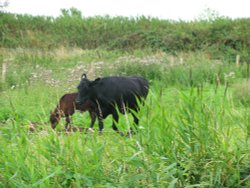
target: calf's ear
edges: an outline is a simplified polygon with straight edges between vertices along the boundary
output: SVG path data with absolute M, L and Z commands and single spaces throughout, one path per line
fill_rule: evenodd
M 91 82 L 89 86 L 93 86 L 97 84 L 101 79 L 102 78 L 99 78 L 95 79 L 95 80 Z

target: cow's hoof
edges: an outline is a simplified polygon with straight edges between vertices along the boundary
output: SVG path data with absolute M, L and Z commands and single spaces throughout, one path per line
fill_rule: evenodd
M 124 135 L 125 134 L 119 131 L 118 134 L 119 132 L 120 136 L 122 136 L 123 138 Z
M 87 128 L 87 132 L 90 133 L 94 133 L 95 132 L 93 128 Z

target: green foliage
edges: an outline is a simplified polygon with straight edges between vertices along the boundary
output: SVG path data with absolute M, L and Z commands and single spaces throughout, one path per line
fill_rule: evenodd
M 246 81 L 248 82 L 243 82 L 239 83 L 239 82 L 233 85 L 233 90 L 234 90 L 233 94 L 234 100 L 238 103 L 240 103 L 249 107 L 250 105 L 250 81 Z
M 9 109 L 2 108 L 0 112 L 0 121 L 5 122 L 3 121 L 7 121 L 7 120 L 12 118 L 12 111 Z
M 208 52 L 212 58 L 225 58 L 230 60 L 234 59 L 236 54 L 240 54 L 244 57 L 245 61 L 249 58 L 250 40 L 249 27 L 250 23 L 250 19 L 239 19 L 233 20 L 228 18 L 213 16 L 212 19 L 201 19 L 196 21 L 190 22 L 163 20 L 143 16 L 134 18 L 120 17 L 91 17 L 87 18 L 83 17 L 80 11 L 74 8 L 68 10 L 64 9 L 59 17 L 55 18 L 47 17 L 23 15 L 17 15 L 0 12 L 0 24 L 1 32 L 0 47 L 15 47 L 38 48 L 50 49 L 56 47 L 62 46 L 79 47 L 85 49 L 90 49 L 103 48 L 111 50 L 118 49 L 129 51 L 139 49 L 150 48 L 154 50 L 160 50 L 174 54 L 181 51 L 193 51 L 202 50 Z
M 249 187 L 250 114 L 249 109 L 250 100 L 249 93 L 249 67 L 245 62 L 249 62 L 250 36 L 249 29 L 250 19 L 231 19 L 217 16 L 215 12 L 208 11 L 208 16 L 192 22 L 162 20 L 143 16 L 135 18 L 117 17 L 96 17 L 86 18 L 75 8 L 62 10 L 62 15 L 56 18 L 25 15 L 16 15 L 0 12 L 0 65 L 6 62 L 7 68 L 5 82 L 0 81 L 0 187 Z M 131 138 L 118 136 L 111 128 L 112 118 L 105 119 L 105 131 L 101 137 L 96 133 L 65 133 L 63 129 L 65 120 L 61 120 L 55 131 L 50 128 L 49 119 L 49 112 L 55 108 L 60 97 L 67 92 L 75 92 L 81 73 L 87 73 L 90 79 L 107 75 L 141 75 L 150 81 L 150 94 L 137 116 L 141 119 L 138 133 Z M 73 117 L 73 125 L 86 128 L 90 122 L 88 113 L 81 114 L 77 112 Z M 128 127 L 133 125 L 132 116 L 120 116 L 120 121 L 117 125 L 121 131 L 127 132 Z M 241 58 L 241 64 L 238 68 L 234 64 L 237 53 Z M 30 128 L 37 125 L 32 132 Z
M 213 62 L 202 59 L 202 62 L 197 62 L 197 60 L 187 59 L 187 62 L 181 64 L 177 63 L 173 65 L 167 61 L 162 63 L 156 64 L 145 64 L 138 62 L 126 62 L 116 65 L 114 72 L 114 74 L 125 75 L 140 75 L 150 80 L 157 80 L 161 81 L 163 86 L 180 86 L 184 87 L 193 86 L 197 87 L 207 83 L 217 85 L 224 84 L 227 82 L 233 83 L 235 78 L 235 77 L 240 78 L 246 78 L 246 73 L 245 75 L 246 69 L 244 68 L 240 69 L 235 69 L 235 65 L 225 62 Z
M 240 112 L 248 112 L 243 108 L 233 108 L 230 99 L 224 100 L 222 87 L 216 94 L 212 87 L 205 88 L 203 92 L 198 94 L 195 89 L 179 90 L 174 88 L 160 89 L 156 81 L 151 87 L 151 91 L 149 97 L 138 116 L 141 120 L 139 133 L 132 138 L 122 137 L 117 134 L 105 122 L 105 130 L 102 137 L 95 133 L 62 133 L 59 128 L 55 133 L 47 124 L 42 129 L 32 133 L 28 131 L 28 127 L 20 121 L 13 120 L 4 122 L 0 128 L 0 142 L 1 146 L 0 165 L 0 185 L 4 187 L 26 186 L 57 187 L 138 187 L 168 187 L 203 186 L 213 187 L 220 186 L 226 187 L 249 186 L 248 176 L 249 164 L 248 166 L 249 157 L 247 153 L 249 149 L 249 141 L 247 137 L 247 126 L 243 124 L 234 122 L 245 122 L 247 117 Z M 41 97 L 41 93 L 29 90 L 30 101 L 22 101 L 28 105 L 35 101 L 34 92 L 37 98 Z M 48 111 L 47 101 L 52 99 L 43 95 L 43 99 L 38 100 L 38 106 L 43 106 Z M 130 119 L 128 123 L 125 117 L 120 119 L 119 128 L 124 124 L 133 124 Z M 40 113 L 41 107 L 36 108 L 27 114 Z M 18 101 L 13 99 L 16 109 L 20 108 Z M 17 91 L 11 97 L 25 95 Z M 43 115 L 40 122 L 47 118 Z M 121 130 L 126 131 L 126 127 Z M 49 92 L 53 93 L 50 88 Z
M 239 67 L 225 60 L 212 60 L 203 52 L 187 54 L 182 53 L 174 56 L 160 52 L 156 53 L 151 50 L 128 53 L 117 51 L 66 49 L 54 50 L 27 50 L 21 49 L 2 51 L 2 62 L 7 61 L 7 77 L 5 85 L 0 92 L 0 187 L 195 187 L 249 187 L 249 138 L 250 134 L 249 97 L 248 82 L 244 81 L 249 77 L 246 64 Z M 99 136 L 97 131 L 93 133 L 73 132 L 67 133 L 63 131 L 65 120 L 61 120 L 56 130 L 52 130 L 49 123 L 49 112 L 55 108 L 60 98 L 64 93 L 76 91 L 75 87 L 79 82 L 79 78 L 86 68 L 90 79 L 104 75 L 140 75 L 150 80 L 150 94 L 141 109 L 136 115 L 141 119 L 138 133 L 131 138 L 121 136 L 113 131 L 111 126 L 112 118 L 105 119 L 105 129 L 103 135 Z M 77 112 L 72 119 L 74 126 L 87 128 L 90 122 L 88 113 L 81 114 Z M 119 129 L 125 133 L 129 126 L 134 126 L 132 117 L 129 113 L 126 117 L 121 115 L 118 125 Z M 33 131 L 29 128 L 36 126 Z

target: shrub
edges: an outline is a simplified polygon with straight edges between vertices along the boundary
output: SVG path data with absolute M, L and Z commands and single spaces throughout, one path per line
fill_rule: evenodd
M 250 106 L 250 82 L 249 80 L 247 81 L 242 81 L 241 83 L 239 82 L 235 84 L 231 87 L 233 87 L 233 97 L 235 101 L 235 102 L 243 104 L 245 106 Z
M 193 51 L 202 50 L 208 52 L 212 58 L 225 58 L 233 60 L 236 54 L 240 54 L 243 58 L 248 59 L 249 57 L 250 40 L 249 42 L 250 35 L 248 31 L 250 20 L 249 18 L 243 19 L 232 20 L 228 18 L 215 18 L 211 20 L 197 20 L 193 22 L 187 22 L 181 21 L 175 22 L 168 20 L 161 20 L 143 16 L 135 18 L 119 17 L 100 17 L 100 16 L 85 18 L 81 14 L 77 9 L 72 8 L 69 10 L 62 10 L 62 15 L 56 18 L 38 16 L 22 15 L 17 15 L 0 12 L 1 19 L 0 23 L 1 33 L 0 47 L 16 47 L 39 48 L 49 49 L 60 46 L 79 47 L 85 49 L 97 49 L 95 48 L 130 50 L 149 48 L 175 54 L 181 51 Z

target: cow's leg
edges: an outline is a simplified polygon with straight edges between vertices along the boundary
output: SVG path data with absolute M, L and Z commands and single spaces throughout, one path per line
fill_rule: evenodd
M 112 127 L 114 131 L 118 132 L 118 129 L 116 125 L 119 121 L 119 117 L 117 113 L 118 112 L 114 112 L 112 115 L 113 119 Z
M 98 119 L 99 129 L 99 135 L 102 135 L 102 131 L 104 126 L 103 123 L 103 117 L 100 115 L 98 115 Z
M 135 132 L 137 132 L 139 123 L 139 119 L 137 117 L 133 112 L 132 114 L 134 121 L 135 126 L 134 124 L 135 130 L 134 132 L 133 130 L 130 126 L 129 134 L 128 132 L 129 135 Z
M 91 122 L 89 127 L 92 128 L 93 128 L 94 124 L 96 120 L 96 116 L 95 112 L 91 111 L 89 111 L 89 114 L 91 118 Z
M 102 135 L 102 131 L 104 126 L 103 123 L 104 116 L 103 115 L 103 110 L 101 108 L 100 104 L 98 100 L 96 100 L 96 105 L 95 110 L 96 114 L 98 117 L 99 131 L 99 135 Z
M 116 123 L 117 125 L 119 121 L 119 117 L 117 112 L 116 111 L 112 113 L 113 121 L 112 126 L 113 130 L 120 134 L 122 137 L 123 135 L 124 134 L 120 131 L 118 129 L 116 125 Z
M 139 120 L 135 114 L 133 112 L 132 115 L 134 119 L 134 123 L 136 124 L 136 129 L 139 124 Z

